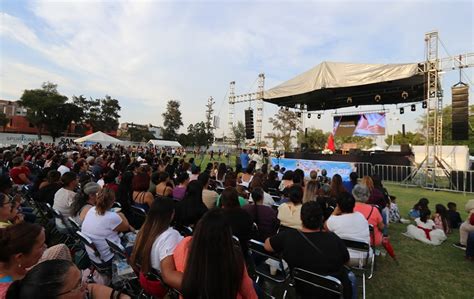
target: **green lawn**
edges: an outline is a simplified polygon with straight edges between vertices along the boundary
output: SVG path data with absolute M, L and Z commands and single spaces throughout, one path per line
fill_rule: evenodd
M 458 299 L 465 298 L 474 298 L 474 263 L 465 260 L 463 251 L 452 246 L 452 243 L 459 242 L 459 231 L 455 230 L 442 245 L 438 246 L 427 245 L 408 238 L 401 234 L 406 231 L 406 224 L 391 224 L 389 228 L 389 236 L 399 262 L 398 266 L 388 255 L 386 257 L 378 256 L 376 262 L 375 276 L 367 282 L 367 298 L 454 298 Z M 445 205 L 451 201 L 456 203 L 462 218 L 466 218 L 467 214 L 464 210 L 464 206 L 468 199 L 474 199 L 474 194 L 465 194 L 426 190 L 421 188 L 404 187 L 386 183 L 389 193 L 397 197 L 397 201 L 402 217 L 407 218 L 408 212 L 421 196 L 428 198 L 430 202 L 429 206 L 433 214 L 436 203 L 441 203 Z M 204 169 L 210 157 L 206 155 L 200 168 Z M 235 155 L 230 158 L 230 165 L 235 166 Z M 200 158 L 196 158 L 197 165 L 201 162 Z M 221 162 L 228 162 L 222 156 Z
M 452 243 L 459 241 L 459 231 L 455 230 L 441 246 L 433 246 L 424 244 L 401 235 L 407 229 L 405 224 L 390 224 L 389 233 L 392 244 L 398 257 L 399 266 L 389 257 L 377 257 L 375 276 L 367 283 L 367 298 L 474 298 L 474 263 L 465 260 L 463 251 L 452 246 Z M 407 218 L 407 213 L 416 201 L 422 197 L 428 198 L 430 202 L 429 207 L 433 212 L 435 204 L 440 203 L 445 205 L 451 201 L 456 202 L 463 220 L 467 215 L 464 209 L 464 205 L 468 199 L 474 198 L 474 194 L 461 194 L 445 192 L 435 192 L 418 188 L 409 188 L 386 184 L 389 193 L 397 196 L 397 202 L 403 218 Z

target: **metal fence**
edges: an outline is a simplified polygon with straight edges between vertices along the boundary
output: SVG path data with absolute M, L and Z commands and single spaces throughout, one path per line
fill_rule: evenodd
M 445 171 L 439 168 L 419 168 L 412 166 L 388 165 L 381 164 L 371 165 L 367 163 L 357 163 L 357 171 L 360 177 L 367 175 L 376 174 L 380 176 L 383 181 L 406 186 L 417 186 L 429 189 L 469 193 L 474 193 L 474 171 Z

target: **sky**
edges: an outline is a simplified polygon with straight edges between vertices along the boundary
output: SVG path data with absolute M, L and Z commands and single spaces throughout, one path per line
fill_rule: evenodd
M 325 61 L 365 63 L 391 63 L 420 62 L 424 60 L 424 33 L 437 29 L 446 49 L 439 50 L 442 57 L 474 51 L 474 1 L 385 1 L 171 1 L 91 1 L 87 0 L 39 1 L 0 0 L 0 99 L 18 100 L 25 89 L 39 88 L 43 82 L 48 81 L 58 84 L 58 91 L 69 97 L 82 95 L 97 98 L 109 95 L 119 100 L 122 107 L 120 122 L 162 125 L 162 116 L 167 100 L 180 100 L 184 126 L 179 130 L 185 132 L 187 125 L 205 120 L 205 103 L 211 95 L 215 101 L 215 114 L 221 118 L 217 136 L 228 135 L 227 126 L 229 81 L 236 81 L 236 94 L 256 91 L 258 73 L 265 73 L 265 89 L 271 88 Z M 421 115 L 421 103 L 416 111 L 400 115 L 395 106 L 385 106 L 389 115 L 388 133 L 401 130 L 401 123 L 406 124 L 408 132 L 417 129 L 416 119 Z M 326 111 L 320 120 L 315 117 L 305 120 L 305 126 L 329 131 L 332 127 L 332 111 Z M 447 72 L 443 76 L 446 105 L 451 103 L 449 87 L 459 81 L 458 72 Z M 277 107 L 266 103 L 264 107 L 264 135 L 272 130 L 267 120 L 277 112 Z M 236 104 L 236 120 L 243 120 L 243 112 L 250 104 Z M 474 73 L 473 68 L 466 70 L 464 81 L 474 82 Z M 361 107 L 342 110 L 337 112 L 372 110 L 378 107 Z M 474 104 L 474 97 L 471 93 L 470 104 Z

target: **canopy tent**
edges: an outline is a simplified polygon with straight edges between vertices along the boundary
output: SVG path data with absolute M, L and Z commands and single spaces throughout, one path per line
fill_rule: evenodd
M 329 62 L 324 62 L 311 69 L 279 85 L 264 92 L 264 101 L 281 106 L 294 107 L 298 104 L 307 104 L 307 111 L 334 109 L 359 105 L 392 104 L 416 102 L 423 100 L 425 78 L 417 63 L 401 64 L 364 64 Z
M 104 133 L 100 131 L 98 131 L 83 137 L 74 140 L 75 143 L 99 143 L 104 145 L 122 143 L 122 141 Z
M 182 147 L 182 145 L 178 142 L 177 141 L 163 140 L 151 139 L 153 140 L 149 140 L 147 144 L 150 145 L 162 147 Z

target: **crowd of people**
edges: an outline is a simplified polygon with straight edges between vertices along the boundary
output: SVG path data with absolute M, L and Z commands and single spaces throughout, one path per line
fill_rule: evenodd
M 377 175 L 358 178 L 355 172 L 350 174 L 350 181 L 345 182 L 338 173 L 329 178 L 325 170 L 313 170 L 307 178 L 302 170 L 286 170 L 278 165 L 271 166 L 256 150 L 250 155 L 243 149 L 235 169 L 224 163 L 210 162 L 204 166 L 180 153 L 154 148 L 142 148 L 132 152 L 130 148 L 93 146 L 88 148 L 77 146 L 31 144 L 27 147 L 1 153 L 2 176 L 0 180 L 0 298 L 30 298 L 41 289 L 54 299 L 68 293 L 82 299 L 87 292 L 94 298 L 129 298 L 126 294 L 104 285 L 86 283 L 64 244 L 59 244 L 46 249 L 45 229 L 38 224 L 35 212 L 13 186 L 28 186 L 27 193 L 37 204 L 50 206 L 63 217 L 55 219 L 55 229 L 64 235 L 69 233 L 66 219 L 71 218 L 93 243 L 98 254 L 92 248 L 86 247 L 88 257 L 98 268 L 109 268 L 115 256 L 105 239 L 121 244 L 123 233 L 136 233 L 135 243 L 125 249 L 130 255 L 129 263 L 137 273 L 141 287 L 147 294 L 160 298 L 171 288 L 179 291 L 184 298 L 258 298 L 265 292 L 254 280 L 255 257 L 249 253 L 248 243 L 251 239 L 263 242 L 265 250 L 279 254 L 291 268 L 302 268 L 315 273 L 334 276 L 342 282 L 345 298 L 357 298 L 357 281 L 349 266 L 361 264 L 366 258 L 360 251 L 348 249 L 344 239 L 371 245 L 370 255 L 375 254 L 388 243 L 388 224 L 400 221 L 400 211 Z M 465 254 L 472 259 L 474 205 L 470 209 L 470 219 L 463 224 L 453 205 L 438 205 L 431 221 L 427 200 L 421 199 L 411 212 L 417 226 L 407 228 L 416 239 L 421 235 L 433 242 L 456 227 L 461 226 L 461 246 L 469 247 Z M 296 292 L 304 298 L 314 298 L 314 291 L 297 285 Z

